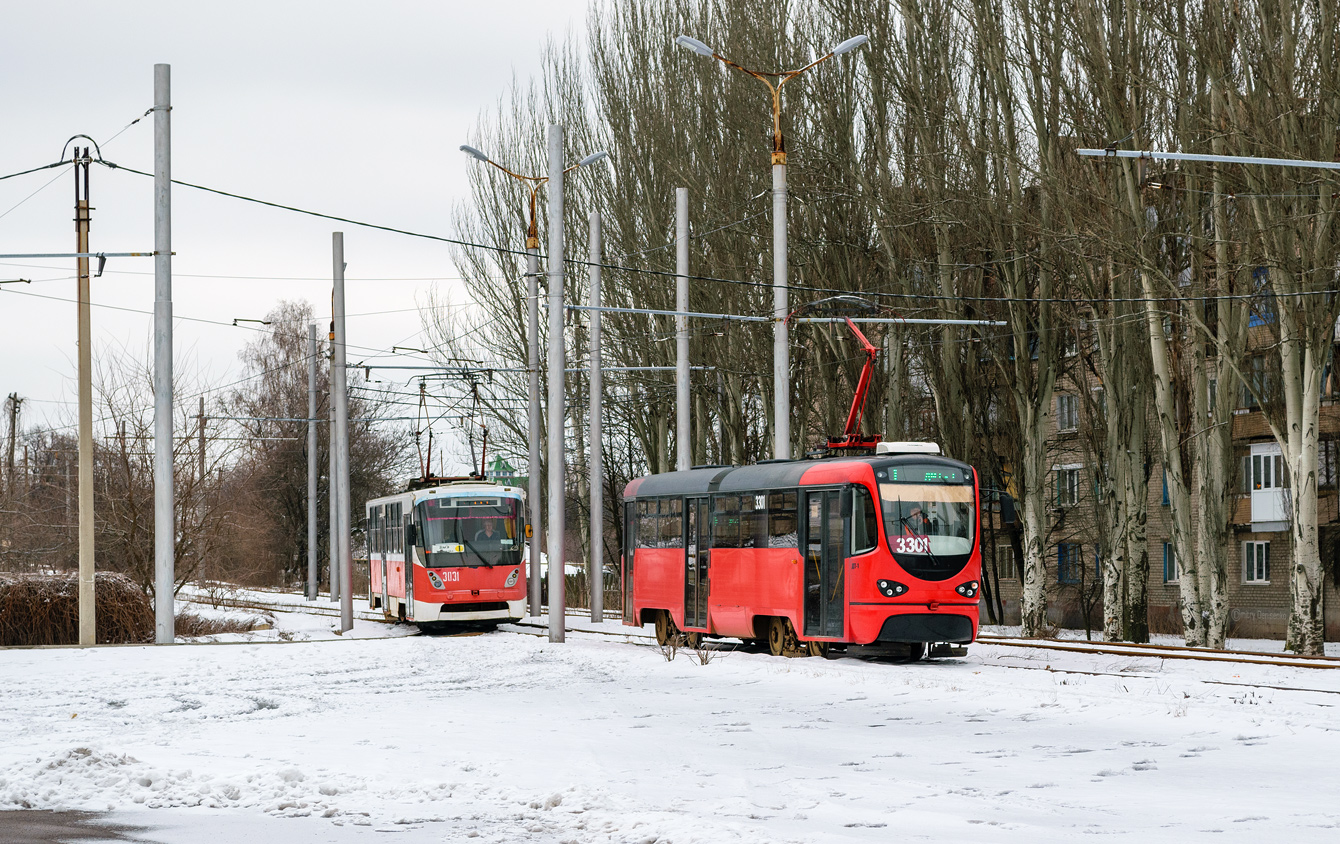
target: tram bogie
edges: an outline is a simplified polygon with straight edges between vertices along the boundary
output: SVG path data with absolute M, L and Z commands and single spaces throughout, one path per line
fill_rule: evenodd
M 878 454 L 778 462 L 742 467 L 707 467 L 640 478 L 628 484 L 624 494 L 623 617 L 626 625 L 656 624 L 658 640 L 672 635 L 736 637 L 764 645 L 776 656 L 818 655 L 850 645 L 876 646 L 910 659 L 949 653 L 942 646 L 960 648 L 977 638 L 981 567 L 979 491 L 975 469 L 940 455 L 931 443 L 909 448 L 883 447 Z
M 365 508 L 369 565 L 369 608 L 381 610 L 386 618 L 412 622 L 429 631 L 453 623 L 493 624 L 523 618 L 527 594 L 525 500 L 523 490 L 474 477 L 458 479 L 438 479 L 435 485 L 417 484 L 418 488 L 368 501 Z

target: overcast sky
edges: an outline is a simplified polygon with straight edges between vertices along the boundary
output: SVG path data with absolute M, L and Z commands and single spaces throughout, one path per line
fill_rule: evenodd
M 468 159 L 458 151 L 482 111 L 492 108 L 514 78 L 530 76 L 544 41 L 582 30 L 587 0 L 492 0 L 488 3 L 326 0 L 319 2 L 232 0 L 226 3 L 142 2 L 7 2 L 0 35 L 0 176 L 58 160 L 67 138 L 83 132 L 102 142 L 105 159 L 152 172 L 152 117 L 116 134 L 152 105 L 154 62 L 172 65 L 172 165 L 175 178 L 324 212 L 418 231 L 451 235 L 450 210 L 465 194 Z M 332 229 L 345 229 L 349 344 L 374 350 L 418 343 L 420 319 L 414 308 L 432 287 L 459 289 L 448 246 L 314 219 L 177 187 L 173 192 L 174 300 L 177 365 L 219 383 L 239 373 L 237 353 L 254 331 L 185 320 L 260 318 L 281 299 L 306 299 L 328 314 Z M 76 314 L 73 260 L 0 260 L 0 279 L 29 278 L 34 283 L 0 285 L 0 393 L 23 396 L 29 424 L 74 420 Z M 73 252 L 73 176 L 64 168 L 0 182 L 0 253 Z M 112 259 L 92 287 L 94 352 L 120 346 L 146 356 L 151 344 L 152 259 Z M 93 167 L 91 251 L 153 250 L 152 179 Z M 355 348 L 350 359 L 375 353 Z

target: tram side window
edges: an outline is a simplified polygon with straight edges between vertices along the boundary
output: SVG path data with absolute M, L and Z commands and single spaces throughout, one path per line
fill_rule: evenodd
M 373 508 L 370 513 L 367 530 L 367 542 L 371 553 L 375 554 L 380 552 L 382 548 L 380 538 L 381 506 Z
M 867 488 L 861 485 L 855 485 L 853 491 L 852 527 L 851 538 L 851 555 L 866 553 L 877 547 L 878 541 L 879 520 L 876 512 L 872 495 Z
M 648 501 L 644 500 L 636 502 L 637 524 L 637 547 L 656 547 L 657 531 L 657 501 L 653 500 Z
M 741 500 L 741 547 L 748 548 L 768 548 L 767 512 L 767 495 L 748 494 L 743 496 Z
M 797 493 L 792 492 L 772 493 L 768 495 L 768 521 L 769 547 L 778 548 L 798 548 L 797 515 Z
M 403 553 L 403 528 L 401 516 L 402 504 L 386 504 L 385 528 L 386 532 L 386 548 L 389 553 Z
M 682 508 L 682 498 L 660 499 L 659 520 L 658 518 L 659 542 L 658 547 L 667 548 L 678 548 L 683 547 Z
M 741 501 L 740 496 L 729 495 L 714 496 L 712 519 L 712 548 L 741 548 L 740 539 L 740 507 Z

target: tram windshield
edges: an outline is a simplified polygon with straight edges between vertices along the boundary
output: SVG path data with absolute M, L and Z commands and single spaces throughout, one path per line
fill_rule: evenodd
M 520 537 L 520 503 L 517 499 L 494 496 L 433 498 L 418 503 L 419 543 L 425 552 L 428 568 L 520 565 L 523 543 Z
M 970 554 L 973 546 L 974 526 L 973 486 L 960 484 L 950 485 L 915 483 L 879 483 L 885 529 L 892 552 L 898 555 L 954 556 Z

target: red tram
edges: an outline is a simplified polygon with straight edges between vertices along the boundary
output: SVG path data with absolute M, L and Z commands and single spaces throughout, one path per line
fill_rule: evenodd
M 929 443 L 871 443 L 873 455 L 762 462 L 744 467 L 703 467 L 632 480 L 624 491 L 623 620 L 629 626 L 655 622 L 658 642 L 684 635 L 692 645 L 705 635 L 765 641 L 773 655 L 822 655 L 832 646 L 877 644 L 918 659 L 934 643 L 964 645 L 976 639 L 981 571 L 979 481 L 972 466 L 941 456 L 938 447 Z
M 459 478 L 426 478 L 405 492 L 366 502 L 367 538 L 370 574 L 369 607 L 382 610 L 387 619 L 396 618 L 430 629 L 454 622 L 494 624 L 524 617 L 527 589 L 525 547 L 525 496 L 523 490 L 476 477 Z

